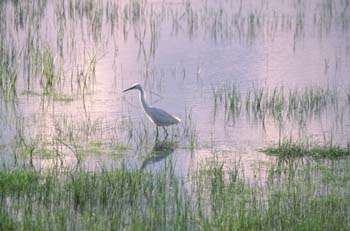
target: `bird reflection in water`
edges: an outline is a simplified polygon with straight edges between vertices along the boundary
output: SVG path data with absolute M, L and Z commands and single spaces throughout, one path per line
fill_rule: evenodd
M 149 155 L 143 162 L 140 169 L 142 170 L 148 166 L 148 165 L 153 164 L 160 161 L 164 159 L 174 152 L 177 147 L 177 142 L 167 141 L 168 140 L 159 141 L 157 139 Z

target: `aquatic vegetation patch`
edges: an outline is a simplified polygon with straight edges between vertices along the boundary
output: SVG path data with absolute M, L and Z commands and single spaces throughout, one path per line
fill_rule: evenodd
M 33 189 L 32 187 L 39 183 L 40 177 L 40 173 L 36 171 L 32 170 L 28 170 L 14 169 L 15 170 L 4 171 L 0 171 L 0 182 L 1 194 L 5 195 L 9 195 L 22 192 L 29 191 Z
M 338 158 L 343 157 L 350 156 L 350 147 L 342 147 L 337 145 L 325 144 L 327 145 L 310 144 L 306 144 L 299 142 L 283 141 L 282 143 L 268 147 L 262 150 L 264 152 L 269 155 L 272 155 L 284 158 L 297 157 L 306 157 L 308 156 L 316 158 Z
M 350 203 L 348 199 L 349 191 L 342 191 L 348 187 L 349 181 L 330 188 L 323 193 L 317 191 L 321 186 L 317 178 L 310 177 L 312 170 L 310 166 L 297 163 L 278 164 L 269 171 L 268 186 L 264 188 L 247 182 L 239 175 L 240 170 L 235 168 L 227 170 L 219 162 L 211 162 L 204 165 L 191 179 L 191 184 L 176 176 L 172 167 L 161 169 L 157 172 L 144 170 L 128 169 L 124 166 L 118 169 L 108 169 L 102 168 L 95 173 L 79 167 L 73 170 L 56 168 L 42 172 L 25 168 L 12 170 L 0 169 L 0 226 L 4 231 L 12 228 L 46 230 L 50 227 L 57 230 L 68 229 L 86 230 L 91 228 L 95 230 L 119 229 L 124 230 L 171 230 L 175 229 L 184 230 L 278 230 L 307 228 L 311 230 L 329 229 L 346 230 L 350 228 L 349 213 Z M 334 169 L 335 165 L 330 165 L 323 174 L 329 173 L 338 174 Z M 338 177 L 333 177 L 332 181 L 338 181 Z M 342 172 L 345 177 L 350 173 Z M 338 187 L 344 187 L 341 191 Z
M 73 101 L 74 100 L 72 96 L 60 93 L 54 93 L 52 94 L 53 98 L 54 101 L 58 101 L 68 103 Z
M 32 90 L 23 90 L 21 93 L 21 95 L 32 96 L 40 96 L 40 94 Z
M 0 41 L 0 97 L 4 98 L 7 102 L 13 100 L 17 96 L 17 92 L 16 85 L 18 78 L 18 55 L 16 50 L 13 46 L 12 44 L 6 44 L 1 38 Z
M 78 147 L 77 154 L 79 157 L 80 158 L 87 156 L 94 155 L 98 156 L 102 154 L 103 150 L 102 143 L 96 143 L 92 142 L 85 145 L 79 145 Z
M 44 94 L 48 94 L 52 91 L 53 91 L 56 85 L 60 79 L 61 77 L 61 71 L 60 69 L 56 67 L 56 63 L 55 58 L 53 52 L 49 47 L 45 47 L 42 52 L 41 57 L 41 67 L 42 65 L 41 74 L 40 85 L 42 88 L 44 92 Z
M 336 110 L 339 105 L 340 101 L 344 96 L 336 91 L 328 88 L 323 88 L 318 86 L 293 89 L 282 86 L 271 89 L 264 87 L 258 87 L 248 88 L 244 94 L 241 91 L 237 85 L 228 83 L 221 86 L 212 87 L 213 100 L 214 106 L 214 118 L 219 110 L 223 110 L 225 113 L 225 120 L 229 121 L 231 120 L 236 121 L 243 111 L 245 112 L 244 116 L 251 117 L 252 114 L 255 120 L 264 120 L 268 117 L 273 118 L 276 122 L 280 123 L 283 121 L 296 121 L 302 124 L 308 118 L 319 115 L 331 107 Z
M 126 155 L 128 150 L 130 150 L 130 148 L 128 145 L 121 143 L 110 144 L 97 139 L 98 140 L 93 140 L 89 142 L 85 145 L 80 145 L 78 148 L 78 153 L 79 157 L 89 156 L 93 155 L 95 156 L 99 156 L 103 154 L 107 154 L 116 157 L 121 157 Z
M 123 143 L 114 143 L 116 144 L 112 144 L 111 148 L 112 150 L 123 151 L 129 150 L 130 148 L 129 146 Z
M 116 157 L 122 157 L 127 155 L 127 151 L 131 149 L 131 147 L 123 143 L 114 143 L 114 145 L 113 143 L 109 149 L 109 155 Z
M 35 91 L 31 90 L 23 90 L 21 93 L 21 95 L 36 97 L 41 96 L 45 96 L 50 97 L 55 101 L 68 103 L 73 101 L 75 99 L 70 95 L 54 91 L 52 92 L 43 93 L 39 93 Z

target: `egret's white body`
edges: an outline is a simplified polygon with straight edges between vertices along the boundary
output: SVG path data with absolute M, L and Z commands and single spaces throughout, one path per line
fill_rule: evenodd
M 180 123 L 181 122 L 180 118 L 170 114 L 167 112 L 161 109 L 150 106 L 146 101 L 146 97 L 143 89 L 141 85 L 137 83 L 128 88 L 123 91 L 124 92 L 135 89 L 139 91 L 140 101 L 144 111 L 148 118 L 158 127 L 163 127 Z M 157 135 L 158 133 L 158 128 L 157 130 Z

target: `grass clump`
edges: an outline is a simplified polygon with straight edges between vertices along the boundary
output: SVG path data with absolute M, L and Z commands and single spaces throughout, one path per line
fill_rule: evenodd
M 116 143 L 114 144 L 113 144 L 111 148 L 114 150 L 119 151 L 125 151 L 131 148 L 127 145 L 122 143 Z
M 307 144 L 299 143 L 288 141 L 284 141 L 278 145 L 271 146 L 264 149 L 262 151 L 269 155 L 272 155 L 284 158 L 293 157 L 291 158 L 300 157 L 308 157 L 306 156 L 317 158 L 330 158 L 328 159 L 350 156 L 350 150 L 349 146 L 347 147 L 343 147 L 336 145 L 328 144 L 330 145 Z
M 5 195 L 9 195 L 13 194 L 32 190 L 36 183 L 37 184 L 40 178 L 40 174 L 38 172 L 29 170 L 13 170 L 11 171 L 0 171 L 0 182 L 1 194 Z
M 72 96 L 66 94 L 53 91 L 44 93 L 43 94 L 36 92 L 32 90 L 25 90 L 21 92 L 21 95 L 30 96 L 45 96 L 52 97 L 53 101 L 63 102 L 68 103 L 72 102 L 74 100 Z
M 72 96 L 60 93 L 54 93 L 52 94 L 53 98 L 54 101 L 58 101 L 62 102 L 69 103 L 73 101 L 73 97 Z
M 315 115 L 319 115 L 324 112 L 327 108 L 335 107 L 339 104 L 338 99 L 343 96 L 339 94 L 335 90 L 327 88 L 323 88 L 316 86 L 297 89 L 294 89 L 282 86 L 271 89 L 264 87 L 256 88 L 254 87 L 246 90 L 245 97 L 236 85 L 227 83 L 221 87 L 212 87 L 214 106 L 214 116 L 216 116 L 220 105 L 224 108 L 226 118 L 230 118 L 237 119 L 244 108 L 248 116 L 253 115 L 255 119 L 263 120 L 267 117 L 273 118 L 278 122 L 289 120 L 293 120 L 301 122 L 306 120 L 304 118 L 311 118 Z
M 17 230 L 16 220 L 15 222 L 14 218 L 13 220 L 6 210 L 6 208 L 0 208 L 0 230 Z
M 41 75 L 40 84 L 44 92 L 44 94 L 48 94 L 53 90 L 54 90 L 55 85 L 60 77 L 60 73 L 57 73 L 57 72 L 55 64 L 55 60 L 53 52 L 49 47 L 45 47 L 41 55 L 42 72 Z
M 114 143 L 116 144 L 112 144 L 109 150 L 109 155 L 117 157 L 121 157 L 126 155 L 127 151 L 131 149 L 130 148 L 128 145 L 121 143 Z
M 167 166 L 156 172 L 143 171 L 128 169 L 124 166 L 118 169 L 101 169 L 95 172 L 79 168 L 74 170 L 54 169 L 44 172 L 37 172 L 31 169 L 25 169 L 10 171 L 0 169 L 0 222 L 2 230 L 18 229 L 23 230 L 298 230 L 302 229 L 311 230 L 349 230 L 350 200 L 348 180 L 343 184 L 334 184 L 321 194 L 319 181 L 311 176 L 311 167 L 307 165 L 287 163 L 273 166 L 269 173 L 267 186 L 263 188 L 245 181 L 240 175 L 238 169 L 226 170 L 223 164 L 215 163 L 208 163 L 191 177 L 191 182 L 185 182 L 174 174 L 173 164 L 167 161 Z M 338 174 L 334 169 L 335 165 L 331 165 L 327 173 Z M 344 178 L 350 174 L 346 168 L 340 172 Z M 332 177 L 336 181 L 340 177 Z
M 23 90 L 21 93 L 21 95 L 30 96 L 40 96 L 40 94 L 32 90 Z
M 121 169 L 113 169 L 109 171 L 102 169 L 98 172 L 91 172 L 81 169 L 75 171 L 63 170 L 51 170 L 45 173 L 36 173 L 26 169 L 19 173 L 13 173 L 2 169 L 0 176 L 1 187 L 0 194 L 0 223 L 6 225 L 4 230 L 9 230 L 14 220 L 20 230 L 130 230 L 164 230 L 168 227 L 186 227 L 186 222 L 190 221 L 190 213 L 186 214 L 184 210 L 189 208 L 189 200 L 185 198 L 186 204 L 182 204 L 183 196 L 183 191 L 179 190 L 179 183 L 172 173 L 163 171 L 156 173 L 143 172 L 136 170 L 128 170 L 123 166 Z M 10 205 L 8 200 L 13 201 Z
M 0 40 L 0 97 L 5 99 L 7 101 L 11 101 L 15 99 L 17 95 L 16 88 L 17 81 L 18 77 L 18 55 L 15 48 L 13 47 L 7 47 L 10 45 L 5 43 L 4 42 L 1 38 Z
M 79 157 L 92 156 L 100 156 L 102 153 L 102 143 L 99 143 L 91 142 L 84 146 L 79 146 L 78 151 L 78 153 Z

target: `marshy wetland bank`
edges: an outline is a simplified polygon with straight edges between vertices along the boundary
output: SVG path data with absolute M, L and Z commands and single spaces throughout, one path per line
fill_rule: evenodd
M 348 0 L 216 0 L 170 1 L 136 0 L 42 0 L 32 1 L 0 0 L 0 230 L 350 230 L 350 8 Z M 168 136 L 161 128 L 157 137 L 156 129 L 143 112 L 136 91 L 122 92 L 136 82 L 142 84 L 149 103 L 179 117 L 182 123 L 167 127 Z

